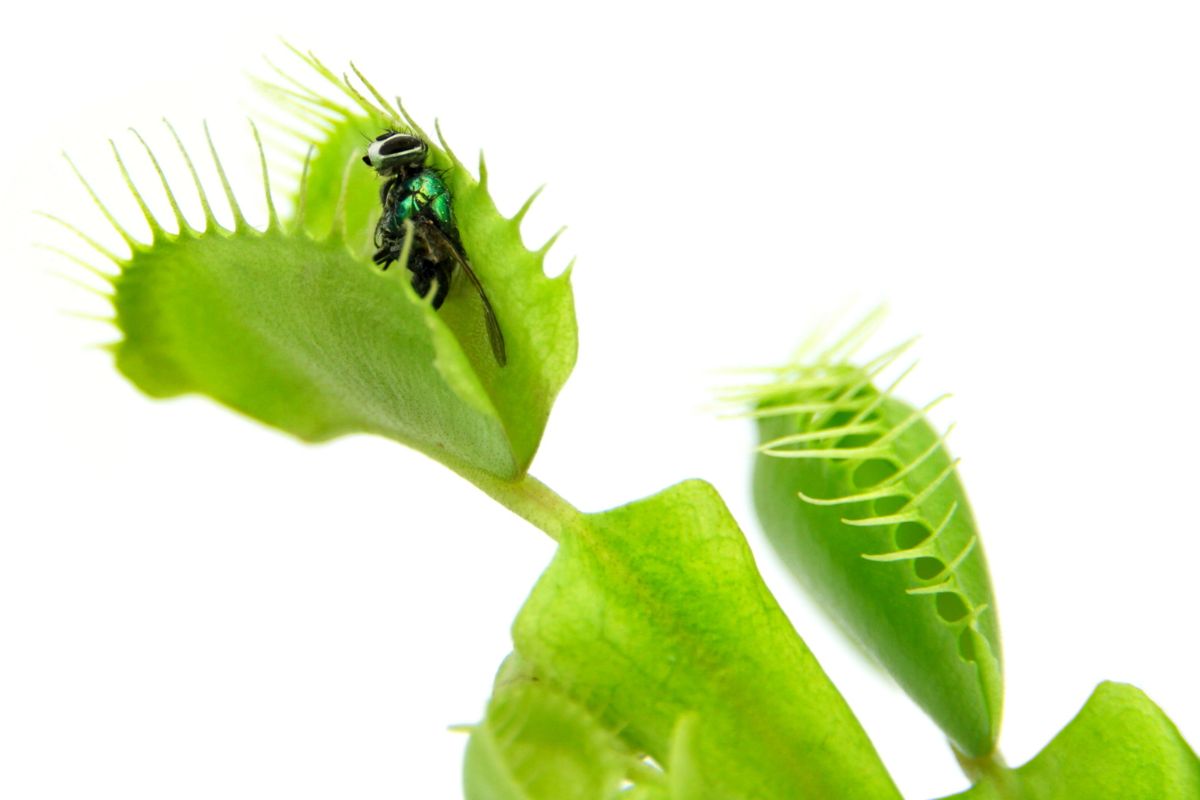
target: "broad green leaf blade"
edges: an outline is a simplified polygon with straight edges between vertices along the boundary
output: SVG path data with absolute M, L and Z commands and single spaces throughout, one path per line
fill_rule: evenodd
M 464 762 L 464 791 L 466 800 L 609 800 L 615 797 L 634 758 L 615 735 L 584 707 L 548 683 L 527 677 L 498 684 L 483 721 L 472 730 Z
M 774 381 L 747 392 L 761 440 L 754 468 L 754 502 L 765 532 L 792 572 L 842 626 L 885 667 L 964 752 L 977 757 L 993 752 L 999 733 L 1003 693 L 999 632 L 989 575 L 970 505 L 944 441 L 919 410 L 875 387 L 873 378 L 904 350 L 900 347 L 862 368 L 837 360 L 837 350 L 779 373 Z
M 1200 797 L 1200 760 L 1164 712 L 1136 687 L 1108 682 L 1100 684 L 1077 716 L 1036 757 L 1018 769 L 990 773 L 974 788 L 945 800 L 1149 800 L 1195 800 Z
M 453 211 L 468 259 L 490 298 L 507 346 L 508 365 L 496 370 L 483 322 L 482 307 L 469 282 L 460 275 L 454 279 L 450 296 L 438 315 L 455 334 L 503 422 L 518 464 L 527 469 L 539 444 L 554 400 L 572 371 L 577 355 L 577 331 L 569 270 L 551 279 L 545 274 L 543 261 L 555 238 L 533 251 L 524 246 L 519 226 L 529 207 L 528 203 L 512 217 L 503 217 L 489 194 L 482 157 L 478 181 L 438 135 L 432 138 L 401 109 L 386 102 L 380 93 L 358 73 L 358 84 L 336 76 L 311 54 L 297 54 L 334 96 L 330 97 L 293 79 L 291 84 L 297 91 L 283 95 L 287 108 L 318 128 L 304 189 L 298 188 L 294 206 L 305 208 L 309 218 L 320 221 L 310 229 L 322 234 L 339 208 L 344 216 L 347 242 L 365 257 L 370 254 L 381 180 L 361 160 L 367 141 L 385 129 L 410 131 L 422 137 L 430 146 L 428 165 L 442 171 L 453 196 Z M 448 353 L 441 354 L 447 371 L 461 368 Z M 334 191 L 345 186 L 347 201 Z
M 764 586 L 743 536 L 716 492 L 702 481 L 682 483 L 654 497 L 604 513 L 588 515 L 564 532 L 558 553 L 514 623 L 516 650 L 543 675 L 598 714 L 636 750 L 650 753 L 670 776 L 679 752 L 688 754 L 679 767 L 690 771 L 702 763 L 712 796 L 744 798 L 898 798 L 897 792 L 860 725 Z M 685 723 L 686 739 L 673 750 L 679 720 L 695 715 L 696 723 Z

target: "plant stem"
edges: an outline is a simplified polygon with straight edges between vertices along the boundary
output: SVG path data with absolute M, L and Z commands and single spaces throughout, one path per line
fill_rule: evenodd
M 985 797 L 997 800 L 1015 799 L 1022 796 L 1016 775 L 1007 765 L 1001 753 L 997 751 L 988 756 L 973 758 L 960 753 L 956 748 L 952 748 L 959 764 L 966 776 L 976 785 L 986 786 L 989 792 Z
M 582 519 L 582 513 L 537 479 L 528 474 L 518 481 L 506 481 L 486 473 L 463 470 L 462 474 L 499 503 L 540 529 L 557 542 L 561 540 L 565 531 Z

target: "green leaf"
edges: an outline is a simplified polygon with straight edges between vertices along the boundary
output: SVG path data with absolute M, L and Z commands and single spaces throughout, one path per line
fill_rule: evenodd
M 705 750 L 713 745 L 702 742 L 705 730 L 699 715 L 693 712 L 680 717 L 672 734 L 669 759 L 670 771 L 668 775 L 669 797 L 674 800 L 735 800 L 740 794 L 731 792 L 729 788 L 719 792 L 720 778 L 713 770 L 720 767 L 706 762 Z
M 1100 684 L 1077 716 L 1036 757 L 1018 769 L 985 771 L 981 782 L 966 792 L 952 796 L 956 800 L 1161 800 L 1195 800 L 1200 797 L 1200 760 L 1167 716 L 1142 691 L 1130 685 L 1108 682 Z
M 800 360 L 778 372 L 771 382 L 742 391 L 738 399 L 751 403 L 761 442 L 754 468 L 754 502 L 765 532 L 789 568 L 855 640 L 865 646 L 966 754 L 981 756 L 993 751 L 999 733 L 1003 692 L 998 622 L 986 563 L 970 505 L 944 441 L 918 409 L 875 387 L 874 378 L 905 351 L 902 346 L 861 367 L 845 363 L 840 354 L 865 338 L 871 320 L 810 362 Z
M 531 675 L 512 675 L 507 662 L 499 680 L 483 721 L 472 730 L 464 762 L 464 789 L 466 800 L 608 800 L 616 797 L 627 772 L 636 761 L 614 732 L 607 729 L 594 715 L 554 686 Z
M 538 447 L 553 401 L 575 363 L 576 332 L 569 272 L 550 279 L 543 272 L 544 249 L 529 252 L 520 242 L 519 217 L 502 218 L 489 197 L 485 181 L 476 182 L 444 146 L 431 148 L 433 164 L 445 171 L 459 228 L 471 263 L 487 290 L 507 344 L 508 366 L 498 366 L 488 341 L 481 302 L 467 280 L 456 280 L 440 313 L 413 292 L 403 263 L 383 274 L 367 258 L 378 201 L 378 178 L 360 161 L 364 120 L 389 120 L 390 127 L 415 126 L 400 120 L 397 110 L 372 105 L 351 85 L 327 76 L 357 104 L 355 112 L 308 90 L 288 95 L 316 110 L 319 126 L 291 220 L 279 220 L 269 188 L 270 222 L 263 232 L 248 226 L 218 162 L 218 170 L 236 222 L 230 231 L 218 225 L 201 185 L 195 182 L 206 217 L 199 230 L 189 226 L 180 213 L 171 188 L 162 180 L 174 213 L 175 233 L 149 212 L 137 188 L 125 177 L 151 228 L 149 242 L 133 238 L 104 210 L 131 249 L 128 257 L 102 250 L 120 269 L 113 283 L 117 325 L 124 337 L 113 348 L 118 368 L 143 391 L 158 398 L 198 392 L 308 442 L 354 433 L 375 433 L 407 444 L 464 473 L 483 473 L 512 481 L 523 476 Z
M 610 729 L 619 730 L 632 750 L 649 753 L 671 777 L 678 766 L 678 798 L 694 797 L 701 780 L 711 797 L 752 798 L 898 798 L 898 794 L 862 728 L 765 587 L 743 536 L 716 492 L 706 483 L 690 480 L 650 498 L 605 513 L 584 515 L 560 532 L 560 549 L 514 623 L 515 650 L 541 674 L 601 717 Z

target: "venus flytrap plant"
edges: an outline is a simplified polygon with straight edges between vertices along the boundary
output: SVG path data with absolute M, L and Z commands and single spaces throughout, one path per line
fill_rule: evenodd
M 95 199 L 131 250 L 128 256 L 106 253 L 120 271 L 111 281 L 120 341 L 112 347 L 119 370 L 153 397 L 200 393 L 309 442 L 353 432 L 378 433 L 414 447 L 445 463 L 561 542 L 560 554 L 524 609 L 513 634 L 518 656 L 538 678 L 537 689 L 500 686 L 485 720 L 473 736 L 466 771 L 470 796 L 562 796 L 541 786 L 547 754 L 522 762 L 541 720 L 580 731 L 576 746 L 609 753 L 609 767 L 583 758 L 589 778 L 564 765 L 569 785 L 597 785 L 595 796 L 607 796 L 631 780 L 640 796 L 694 796 L 708 785 L 735 797 L 784 793 L 790 784 L 814 787 L 827 796 L 853 771 L 859 797 L 895 798 L 896 791 L 857 722 L 771 598 L 737 528 L 711 488 L 695 482 L 607 514 L 583 515 L 526 473 L 554 396 L 573 365 L 576 338 L 568 275 L 547 279 L 541 268 L 546 249 L 524 249 L 518 229 L 528 203 L 511 219 L 502 218 L 487 193 L 485 168 L 476 182 L 445 144 L 430 147 L 430 163 L 445 172 L 465 248 L 489 292 L 509 344 L 508 365 L 494 363 L 472 294 L 455 289 L 438 314 L 414 293 L 402 269 L 380 274 L 365 256 L 375 212 L 349 195 L 364 169 L 345 143 L 378 127 L 410 130 L 427 140 L 429 136 L 360 77 L 362 90 L 305 55 L 306 64 L 347 98 L 342 105 L 294 82 L 287 101 L 319 108 L 319 131 L 312 138 L 288 219 L 278 215 L 260 146 L 269 219 L 264 231 L 248 226 L 215 151 L 210 147 L 235 222 L 229 230 L 217 224 L 210 198 L 195 180 L 205 222 L 189 226 L 152 150 L 145 149 L 161 180 L 178 234 L 156 219 L 118 157 L 117 166 L 152 232 L 148 241 L 137 240 Z M 746 736 L 772 743 L 748 759 L 737 754 Z M 724 691 L 738 691 L 746 706 L 723 703 Z M 600 635 L 619 631 L 626 640 L 615 646 Z M 661 612 L 648 619 L 643 607 L 648 601 Z M 358 186 L 376 201 L 377 185 Z M 194 178 L 190 154 L 180 151 Z M 573 635 L 579 646 L 560 647 Z
M 256 128 L 268 219 L 262 231 L 248 225 L 210 139 L 209 148 L 234 222 L 220 227 L 188 152 L 179 145 L 205 219 L 190 226 L 155 154 L 138 136 L 172 212 L 165 224 L 154 215 L 115 147 L 116 165 L 151 231 L 147 242 L 135 237 L 91 194 L 129 248 L 128 256 L 96 248 L 119 269 L 109 281 L 121 340 L 111 347 L 118 369 L 151 397 L 199 393 L 308 442 L 359 432 L 388 436 L 440 461 L 557 540 L 559 549 L 513 624 L 513 653 L 500 668 L 483 720 L 469 730 L 463 786 L 468 800 L 691 800 L 719 798 L 900 798 L 866 734 L 763 583 L 743 534 L 713 487 L 689 480 L 646 499 L 602 513 L 582 513 L 527 473 L 556 395 L 574 366 L 577 339 L 569 272 L 551 279 L 542 270 L 548 244 L 531 251 L 522 244 L 519 225 L 530 204 L 506 219 L 491 200 L 482 158 L 476 180 L 436 131 L 436 141 L 361 75 L 339 77 L 310 54 L 293 51 L 325 92 L 283 70 L 265 87 L 293 118 L 282 127 L 301 143 L 296 183 L 278 207 Z M 1087 772 L 1088 759 L 1108 758 L 1148 792 L 1121 796 L 1184 798 L 1200 781 L 1195 756 L 1158 710 L 1136 692 L 1105 689 L 1039 760 L 1012 772 L 991 757 L 998 731 L 1001 693 L 999 643 L 990 586 L 970 511 L 943 441 L 918 411 L 873 384 L 899 350 L 861 368 L 846 363 L 862 328 L 812 362 L 790 365 L 736 396 L 759 422 L 762 440 L 756 473 L 756 500 L 767 531 L 797 573 L 947 731 L 980 781 L 968 798 L 1062 798 L 1061 784 Z M 369 261 L 379 207 L 378 178 L 360 162 L 367 141 L 384 128 L 412 133 L 429 144 L 428 161 L 448 185 L 464 249 L 489 294 L 508 344 L 508 364 L 500 367 L 489 346 L 478 296 L 457 279 L 439 312 L 414 292 L 404 266 L 414 244 L 412 224 L 398 265 L 384 274 Z M 1133 715 L 1157 770 L 1145 771 L 1097 731 L 1111 717 Z

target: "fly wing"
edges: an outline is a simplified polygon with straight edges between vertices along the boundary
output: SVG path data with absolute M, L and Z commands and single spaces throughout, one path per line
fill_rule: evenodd
M 485 323 L 490 345 L 497 363 L 502 367 L 506 365 L 507 359 L 505 342 L 497 319 L 491 304 L 479 279 L 463 255 L 445 233 L 436 224 L 426 219 L 424 228 L 442 241 L 446 250 L 452 255 L 474 286 L 482 301 Z

